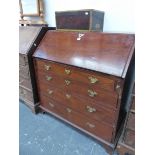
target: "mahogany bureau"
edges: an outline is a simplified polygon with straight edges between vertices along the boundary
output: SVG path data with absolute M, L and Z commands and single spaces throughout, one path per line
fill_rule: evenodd
M 32 55 L 37 46 L 44 35 L 49 28 L 45 27 L 44 27 L 23 26 L 19 27 L 19 96 L 20 100 L 24 101 L 24 103 L 29 106 L 34 113 L 36 109 L 35 108 L 38 103 L 39 100 L 38 99 L 37 92 L 34 75 L 34 67 L 32 59 Z
M 128 74 L 128 69 L 132 66 L 132 62 L 134 50 L 134 34 L 116 34 L 96 32 L 77 32 L 47 31 L 47 32 L 37 48 L 33 55 L 33 59 L 35 67 L 35 71 L 39 96 L 39 106 L 41 110 L 47 112 L 79 129 L 89 135 L 95 138 L 104 144 L 108 150 L 114 150 L 121 125 L 126 113 L 125 108 L 125 103 L 120 102 L 123 98 L 122 92 L 127 92 L 129 86 L 127 84 L 126 79 L 131 77 Z

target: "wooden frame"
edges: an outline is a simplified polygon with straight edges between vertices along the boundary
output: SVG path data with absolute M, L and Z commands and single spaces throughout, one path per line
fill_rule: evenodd
M 22 15 L 26 17 L 27 16 L 40 16 L 40 6 L 39 8 L 40 4 L 39 6 L 39 0 L 19 0 L 20 6 L 20 8 Z
M 21 19 L 19 21 L 20 24 L 23 25 L 42 25 L 47 26 L 47 24 L 44 20 L 43 7 L 43 0 L 19 0 L 20 15 Z M 31 20 L 33 19 L 25 20 L 24 21 L 24 17 L 40 17 L 41 19 L 37 21 Z

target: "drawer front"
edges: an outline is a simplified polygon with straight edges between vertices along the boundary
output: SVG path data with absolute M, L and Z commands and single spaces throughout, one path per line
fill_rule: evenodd
M 27 79 L 23 77 L 19 76 L 19 86 L 28 88 L 28 89 L 32 90 L 31 80 L 29 79 Z
M 21 87 L 19 87 L 19 95 L 20 99 L 25 100 L 31 102 L 33 102 L 33 96 L 32 92 L 25 89 Z
M 42 87 L 46 92 L 47 88 L 44 88 L 44 87 L 49 86 L 52 88 L 50 89 L 58 88 L 62 89 L 64 92 L 68 91 L 78 95 L 85 99 L 90 101 L 91 102 L 98 102 L 98 104 L 109 107 L 110 108 L 116 109 L 117 107 L 117 102 L 118 96 L 116 93 L 112 92 L 111 93 L 104 90 L 98 89 L 97 88 L 95 89 L 87 85 L 82 84 L 79 82 L 74 81 L 66 78 L 66 79 L 61 78 L 54 75 L 52 76 L 48 74 L 41 76 L 43 75 L 39 74 L 38 73 L 37 78 L 39 82 L 40 87 Z
M 135 130 L 135 114 L 131 112 L 130 112 L 128 117 L 127 124 L 127 128 L 134 130 Z
M 41 106 L 42 106 L 52 112 L 62 117 L 83 129 L 95 135 L 96 136 L 109 142 L 111 142 L 112 136 L 113 128 L 105 124 L 98 123 L 98 122 L 91 119 L 75 111 L 69 107 L 63 105 L 58 103 L 53 100 L 43 96 L 41 96 L 40 99 Z
M 114 80 L 104 76 L 104 75 L 101 74 L 96 72 L 90 71 L 84 69 L 76 68 L 78 67 L 73 67 L 66 65 L 59 64 L 52 62 L 40 60 L 37 60 L 36 63 L 36 69 L 39 71 L 47 73 L 52 75 L 53 73 L 61 76 L 65 78 L 68 78 L 73 80 L 78 81 L 82 83 L 88 84 L 89 86 L 93 86 L 94 88 L 98 88 L 98 87 L 102 90 L 111 91 L 115 91 L 115 82 Z
M 23 66 L 28 65 L 28 60 L 27 55 L 25 55 L 19 54 L 19 65 Z
M 19 66 L 19 76 L 29 79 L 30 79 L 30 75 L 29 68 L 28 66 Z
M 124 137 L 124 143 L 134 148 L 135 148 L 135 132 L 133 130 L 127 129 L 126 129 Z
M 83 94 L 81 96 L 79 92 L 78 94 L 76 90 L 75 92 L 74 90 L 62 87 L 57 87 L 57 85 L 51 85 L 42 81 L 39 81 L 38 79 L 38 87 L 39 91 L 40 91 L 45 94 L 51 96 L 49 97 L 57 98 L 62 101 L 63 101 L 64 97 L 66 98 L 66 95 L 64 94 L 69 94 L 73 96 L 78 96 L 78 98 L 82 99 L 84 102 L 91 103 L 98 105 L 100 107 L 106 108 L 114 110 L 116 110 L 116 108 L 115 108 L 117 103 L 117 99 L 116 102 L 114 97 L 113 99 L 111 95 L 108 99 L 108 95 L 106 93 L 104 96 L 102 92 L 101 97 L 95 96 L 96 97 L 91 97 L 88 95 L 88 91 L 87 89 L 81 90 L 82 88 L 78 88 L 77 86 L 78 91 L 82 91 Z M 52 94 L 48 94 L 50 93 L 51 90 L 52 92 Z M 111 108 L 112 107 L 114 108 Z
M 46 88 L 48 89 L 41 88 L 40 91 L 39 90 L 41 96 L 43 95 L 48 97 L 57 102 L 60 104 L 65 104 L 63 105 L 68 106 L 77 111 L 95 120 L 105 123 L 107 123 L 112 126 L 115 126 L 117 118 L 117 111 L 110 109 L 108 109 L 102 106 L 98 106 L 96 103 L 92 102 L 90 102 L 87 100 L 78 96 L 75 94 L 67 91 L 65 92 L 60 89 L 55 88 L 54 90 L 53 88 L 53 92 L 50 93 L 51 89 Z

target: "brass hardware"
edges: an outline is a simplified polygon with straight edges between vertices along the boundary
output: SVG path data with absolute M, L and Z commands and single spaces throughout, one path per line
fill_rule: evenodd
M 46 76 L 46 80 L 48 81 L 52 80 L 52 77 L 50 76 Z
M 121 85 L 120 81 L 118 81 L 115 87 L 115 89 L 118 95 L 118 98 L 121 99 L 121 91 L 122 93 Z
M 120 87 L 120 85 L 118 83 L 115 88 L 117 91 Z
M 44 66 L 46 70 L 50 70 L 51 68 L 52 67 L 48 65 L 44 65 Z
M 88 112 L 93 113 L 91 112 L 96 112 L 96 109 L 89 106 L 86 106 Z
M 65 69 L 65 73 L 68 75 L 72 72 L 68 69 Z
M 47 90 L 49 95 L 50 95 L 54 92 L 52 90 Z
M 66 85 L 69 85 L 71 82 L 72 81 L 66 80 L 65 81 Z
M 55 105 L 49 102 L 49 104 L 53 109 Z
M 97 95 L 97 92 L 96 92 L 92 90 L 88 90 L 88 95 L 91 97 L 93 97 Z
M 80 33 L 79 32 L 77 39 L 78 41 L 82 39 L 81 38 L 86 34 Z
M 73 111 L 69 108 L 66 108 L 67 112 L 70 113 Z
M 95 128 L 95 125 L 88 122 L 87 121 L 86 125 L 91 128 Z
M 70 94 L 66 94 L 66 98 L 69 99 L 71 98 L 71 95 Z
M 89 76 L 88 78 L 90 81 L 90 83 L 94 84 L 95 83 L 99 80 L 98 79 L 94 77 Z

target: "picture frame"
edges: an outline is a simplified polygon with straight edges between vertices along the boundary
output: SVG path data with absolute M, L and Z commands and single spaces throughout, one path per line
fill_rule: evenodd
M 40 9 L 39 6 L 40 6 L 39 2 L 40 4 L 39 0 L 19 0 L 20 10 L 22 16 L 25 17 L 23 16 L 27 17 L 36 16 L 40 16 Z

